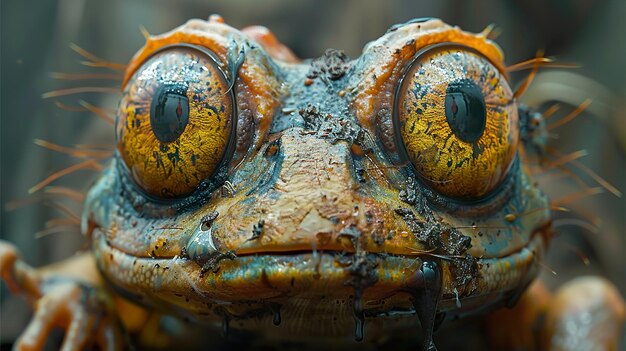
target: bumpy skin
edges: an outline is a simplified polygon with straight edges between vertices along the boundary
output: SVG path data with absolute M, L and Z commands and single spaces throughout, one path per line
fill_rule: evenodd
M 457 200 L 439 194 L 418 177 L 413 166 L 403 158 L 393 118 L 397 87 L 416 53 L 430 45 L 448 42 L 465 45 L 486 58 L 507 79 L 501 51 L 482 34 L 472 35 L 433 19 L 417 20 L 391 28 L 382 38 L 368 44 L 359 58 L 350 61 L 340 52 L 329 50 L 322 58 L 301 62 L 265 29 L 257 27 L 239 31 L 224 24 L 218 16 L 209 21 L 193 20 L 169 33 L 150 38 L 129 64 L 124 86 L 147 58 L 168 44 L 192 44 L 211 50 L 231 84 L 236 106 L 233 146 L 216 173 L 202 183 L 190 196 L 165 200 L 147 196 L 132 179 L 122 159 L 117 155 L 87 197 L 82 226 L 91 243 L 93 257 L 105 284 L 93 279 L 94 287 L 103 286 L 143 306 L 211 327 L 230 327 L 262 338 L 301 341 L 324 340 L 351 342 L 355 338 L 376 341 L 398 328 L 422 324 L 423 349 L 435 349 L 431 332 L 440 321 L 514 304 L 534 277 L 550 236 L 550 205 L 516 158 L 501 183 L 486 198 Z M 24 272 L 23 264 L 15 265 L 8 247 L 3 254 L 2 275 L 11 285 Z M 611 311 L 611 320 L 619 325 L 624 313 L 619 294 L 595 305 Z M 99 311 L 115 320 L 115 314 L 102 307 Z M 600 295 L 611 287 L 597 289 Z M 608 342 L 617 342 L 615 333 Z

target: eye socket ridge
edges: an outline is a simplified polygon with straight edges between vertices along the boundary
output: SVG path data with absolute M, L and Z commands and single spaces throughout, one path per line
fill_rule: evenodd
M 237 104 L 233 87 L 228 75 L 223 70 L 224 65 L 216 55 L 205 47 L 183 43 L 162 46 L 146 58 L 133 74 L 124 88 L 125 93 L 130 84 L 134 84 L 134 78 L 144 65 L 156 56 L 165 52 L 179 49 L 183 49 L 198 53 L 201 57 L 205 57 L 225 84 L 226 92 L 222 95 L 224 99 L 230 99 L 230 124 L 226 143 L 221 159 L 217 162 L 213 172 L 199 181 L 191 192 L 174 196 L 160 196 L 146 189 L 138 183 L 136 178 L 119 149 L 116 157 L 120 160 L 118 170 L 126 175 L 119 180 L 130 184 L 134 191 L 135 197 L 139 195 L 155 205 L 162 204 L 177 207 L 189 207 L 191 202 L 196 202 L 201 196 L 213 192 L 222 185 L 228 176 L 228 166 L 233 156 L 237 138 Z M 189 82 L 184 81 L 162 82 L 155 87 L 155 91 L 146 107 L 150 110 L 150 123 L 154 137 L 163 145 L 172 145 L 185 131 L 189 117 L 190 110 L 189 101 L 186 95 L 187 89 L 191 89 Z M 175 113 L 179 118 L 176 126 L 168 125 L 171 121 L 166 118 L 157 119 L 167 113 L 171 115 Z M 125 119 L 129 117 L 118 112 L 115 124 L 120 124 L 120 117 Z M 116 131 L 116 138 L 119 148 L 121 133 Z M 117 125 L 116 130 L 124 127 Z M 155 111 L 161 111 L 160 115 Z
M 398 159 L 401 164 L 410 163 L 414 174 L 438 196 L 457 200 L 461 203 L 479 202 L 492 196 L 506 180 L 515 162 L 518 136 L 516 106 L 509 103 L 503 107 L 487 103 L 484 98 L 489 94 L 481 92 L 481 88 L 470 78 L 470 72 L 464 70 L 474 64 L 465 62 L 466 58 L 461 58 L 458 65 L 461 70 L 449 75 L 442 75 L 442 82 L 436 82 L 441 88 L 424 88 L 419 90 L 420 95 L 413 90 L 415 100 L 411 101 L 403 95 L 410 93 L 406 89 L 416 83 L 424 83 L 416 78 L 418 70 L 428 69 L 428 58 L 431 54 L 430 66 L 436 66 L 436 55 L 448 59 L 447 53 L 455 51 L 468 57 L 474 55 L 478 61 L 484 60 L 489 72 L 495 72 L 491 78 L 497 78 L 496 84 L 482 79 L 479 84 L 493 84 L 484 86 L 498 90 L 498 97 L 513 102 L 506 73 L 497 68 L 501 65 L 494 63 L 477 49 L 458 43 L 446 42 L 425 47 L 418 51 L 404 66 L 397 84 L 394 96 L 392 121 Z M 469 167 L 470 171 L 467 177 L 478 178 L 478 190 L 469 190 L 464 194 L 440 185 L 444 173 L 461 172 Z M 429 126 L 426 130 L 426 134 L 433 133 L 439 142 L 432 145 L 416 140 L 425 136 L 418 126 L 416 134 L 412 134 L 416 121 L 428 118 L 432 119 L 433 114 L 443 117 L 447 130 L 446 134 L 433 121 L 435 132 L 429 132 L 431 121 L 427 122 Z M 487 112 L 492 116 L 503 117 L 508 127 L 508 132 L 494 144 L 493 125 L 486 137 L 492 144 L 486 145 L 479 141 L 486 132 L 485 127 L 490 124 Z M 476 165 L 466 166 L 477 160 L 483 152 L 486 147 L 490 153 L 498 153 L 492 161 L 494 175 L 485 175 L 486 171 L 476 170 Z M 466 152 L 469 147 L 469 155 L 458 164 L 459 158 L 450 158 L 441 153 L 442 147 L 448 148 L 449 154 L 455 145 L 457 150 L 462 143 Z M 437 67 L 447 68 L 458 62 L 451 59 Z M 436 161 L 434 165 L 423 166 L 423 159 Z M 428 170 L 438 167 L 432 179 Z M 410 155 L 407 143 L 413 143 Z M 436 96 L 439 91 L 439 98 L 434 100 L 428 96 Z M 410 120 L 412 123 L 409 134 L 407 126 Z M 407 108 L 407 101 L 413 102 L 411 108 Z M 499 148 L 495 152 L 491 149 L 495 144 Z M 415 143 L 421 143 L 421 148 L 415 148 Z M 451 181 L 462 176 L 457 173 Z M 454 136 L 452 143 L 448 143 L 450 136 Z M 438 118 L 436 122 L 441 125 L 442 118 Z M 447 164 L 441 164 L 447 158 Z M 447 134 L 448 138 L 441 142 Z M 408 117 L 407 113 L 414 115 Z

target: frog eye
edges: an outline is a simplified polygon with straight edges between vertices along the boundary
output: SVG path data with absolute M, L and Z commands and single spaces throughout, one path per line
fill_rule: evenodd
M 486 196 L 505 178 L 514 158 L 518 141 L 517 110 L 513 94 L 504 77 L 492 63 L 473 49 L 458 45 L 451 44 L 432 47 L 418 53 L 408 69 L 398 88 L 396 99 L 395 119 L 396 133 L 410 161 L 421 179 L 439 193 L 449 197 L 471 200 Z
M 148 194 L 163 198 L 182 197 L 194 191 L 202 181 L 214 175 L 227 157 L 232 144 L 234 99 L 225 75 L 220 69 L 212 53 L 202 48 L 187 46 L 173 46 L 160 51 L 149 58 L 133 75 L 124 89 L 117 115 L 117 147 L 122 159 L 134 181 Z

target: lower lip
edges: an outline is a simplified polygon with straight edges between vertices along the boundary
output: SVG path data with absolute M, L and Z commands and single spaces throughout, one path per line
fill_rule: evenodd
M 272 255 L 248 255 L 220 262 L 218 271 L 201 274 L 201 267 L 193 261 L 179 257 L 163 258 L 134 257 L 108 245 L 102 232 L 97 229 L 94 233 L 94 250 L 98 264 L 103 274 L 118 291 L 143 304 L 158 306 L 170 305 L 175 310 L 184 310 L 195 316 L 212 315 L 214 306 L 221 304 L 228 305 L 252 301 L 274 301 L 278 303 L 294 298 L 325 297 L 329 302 L 328 307 L 332 309 L 335 303 L 355 294 L 355 287 L 347 283 L 355 276 L 348 268 L 354 255 L 346 255 L 347 262 L 342 263 L 341 253 L 307 253 Z M 514 290 L 528 280 L 535 272 L 536 255 L 542 254 L 543 240 L 537 234 L 527 247 L 509 256 L 496 259 L 479 259 L 479 274 L 476 291 L 469 296 L 462 296 L 460 301 L 450 283 L 448 262 L 440 260 L 443 272 L 442 299 L 439 303 L 439 311 L 456 311 L 461 303 L 463 312 L 481 306 L 487 302 L 499 299 L 507 292 Z M 362 287 L 362 297 L 366 309 L 370 306 L 371 314 L 393 311 L 411 310 L 410 295 L 407 291 L 407 284 L 420 268 L 423 259 L 415 257 L 367 254 L 366 260 L 377 260 L 369 269 L 368 274 L 374 277 L 373 283 Z

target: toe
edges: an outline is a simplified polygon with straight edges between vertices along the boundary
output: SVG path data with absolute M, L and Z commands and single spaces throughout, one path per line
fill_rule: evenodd
M 42 350 L 50 332 L 54 328 L 62 324 L 60 318 L 60 310 L 61 306 L 52 302 L 50 298 L 42 297 L 34 306 L 35 309 L 33 317 L 25 330 L 16 342 L 13 350 L 23 351 Z
M 101 322 L 96 334 L 96 343 L 101 351 L 116 351 L 124 349 L 124 342 L 121 330 L 119 325 L 110 316 L 106 316 Z

